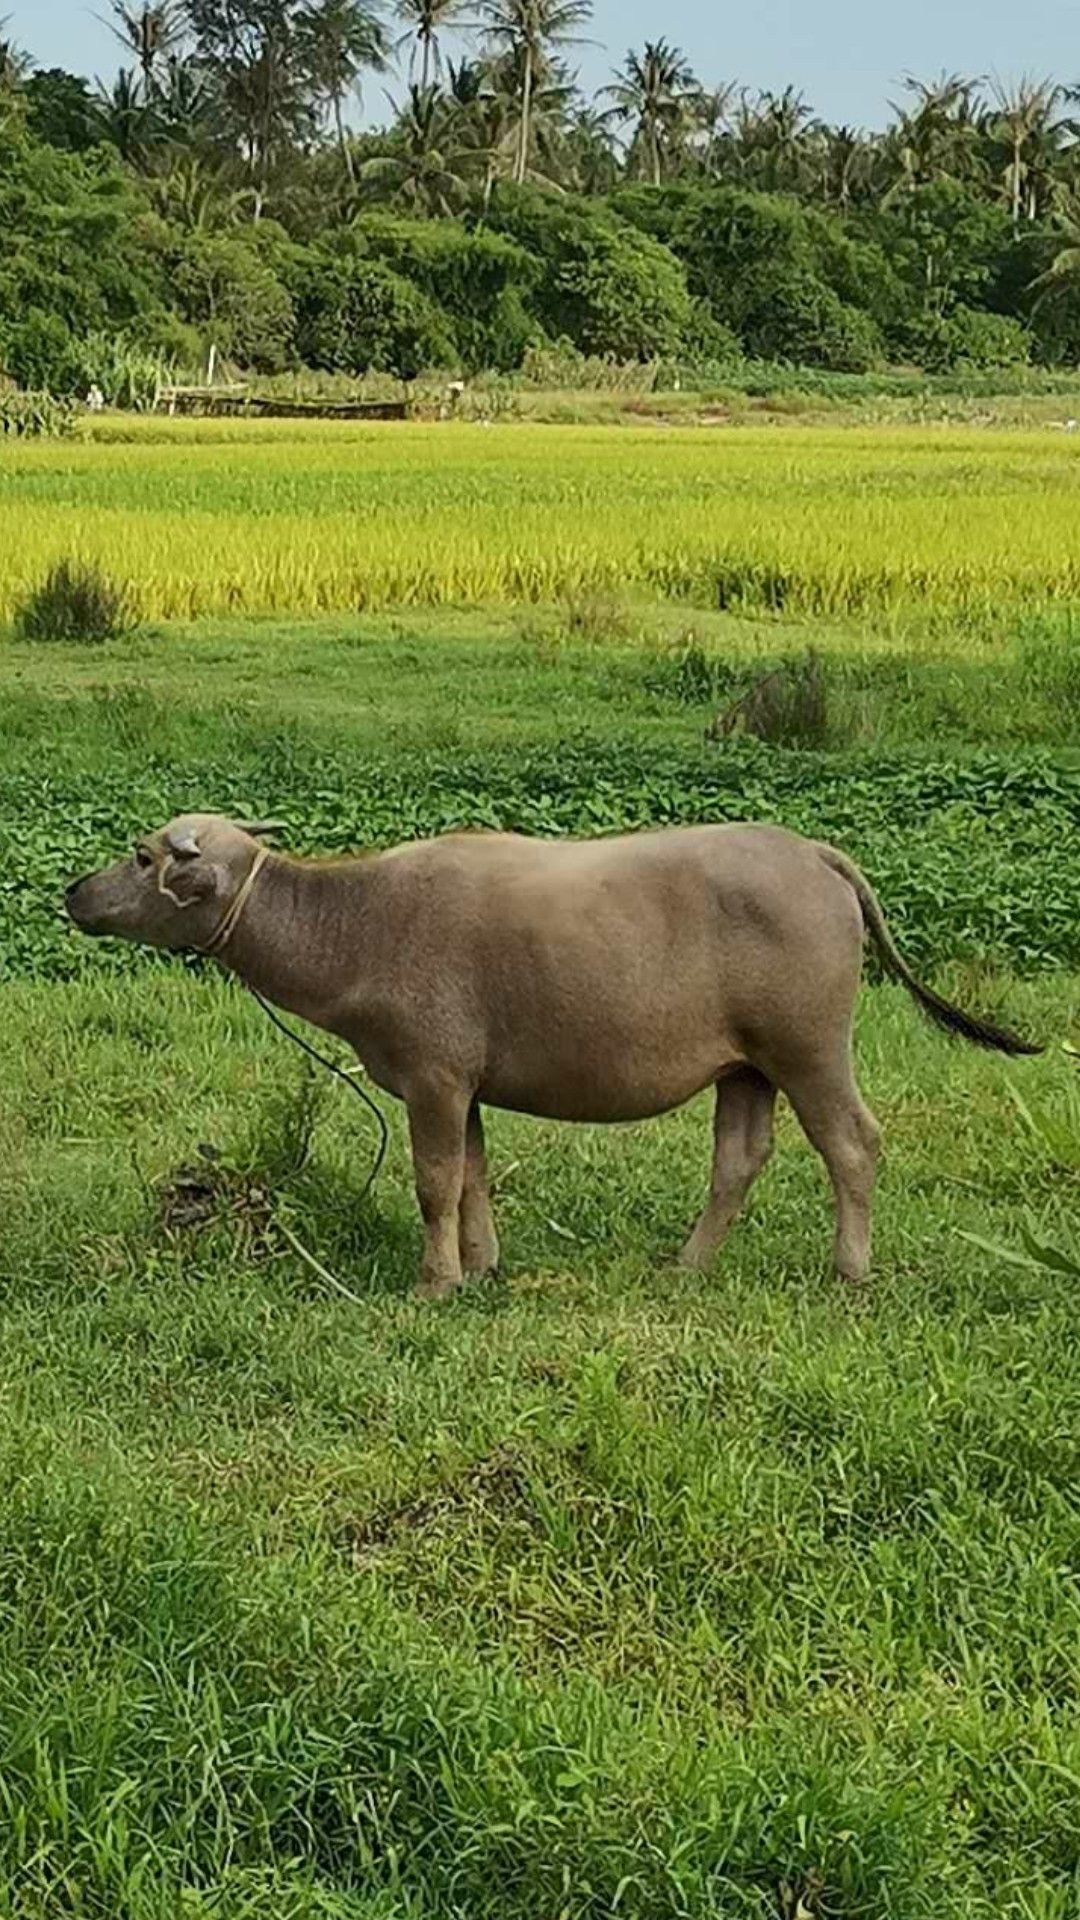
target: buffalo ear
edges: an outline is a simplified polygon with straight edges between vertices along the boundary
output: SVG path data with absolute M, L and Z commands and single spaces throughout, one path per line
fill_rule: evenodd
M 201 851 L 197 837 L 191 829 L 185 832 L 173 830 L 166 833 L 165 844 L 172 853 L 189 859 L 198 857 Z
M 286 824 L 280 821 L 270 820 L 241 820 L 234 823 L 241 830 L 255 837 L 262 837 L 272 834 L 286 831 Z

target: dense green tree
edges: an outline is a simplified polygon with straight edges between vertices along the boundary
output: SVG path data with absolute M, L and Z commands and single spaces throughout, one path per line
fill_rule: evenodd
M 117 161 L 100 149 L 83 156 L 41 144 L 17 129 L 0 132 L 0 230 L 5 238 L 0 254 L 0 363 L 31 384 L 48 384 L 49 358 L 59 360 L 72 334 L 135 328 L 154 338 L 165 317 L 166 286 L 148 239 L 153 216 Z
M 454 363 L 455 354 L 449 326 L 437 307 L 417 286 L 365 252 L 361 235 L 344 234 L 305 263 L 297 303 L 297 344 L 304 361 L 317 368 L 357 375 L 373 370 L 389 372 L 404 380 L 410 380 L 426 369 Z
M 58 68 L 32 72 L 24 83 L 23 90 L 29 132 L 48 145 L 61 151 L 84 152 L 102 139 L 103 131 L 96 103 L 86 79 Z
M 797 87 L 757 94 L 696 76 L 664 37 L 631 52 L 595 101 L 583 99 L 570 61 L 590 18 L 590 0 L 109 0 L 127 65 L 96 94 L 75 74 L 41 71 L 0 32 L 0 217 L 0 330 L 6 359 L 27 377 L 77 364 L 63 343 L 133 327 L 151 343 L 168 338 L 189 359 L 214 338 L 224 353 L 257 366 L 284 366 L 343 329 L 349 363 L 411 365 L 425 341 L 437 364 L 516 366 L 530 341 L 566 337 L 584 351 L 636 357 L 677 351 L 725 362 L 736 352 L 835 367 L 869 366 L 886 357 L 931 366 L 1080 361 L 1080 90 L 1042 79 L 990 86 L 961 74 L 909 81 L 888 125 L 875 134 L 821 123 Z M 357 128 L 349 102 L 397 54 L 405 78 L 383 126 Z M 359 330 L 367 313 L 382 343 L 367 361 Z M 323 288 L 319 301 L 305 301 L 309 276 Z M 466 51 L 448 60 L 448 34 Z
M 668 249 L 603 207 L 575 196 L 549 196 L 533 188 L 499 187 L 488 216 L 496 228 L 523 246 L 542 266 L 532 297 L 533 309 L 545 333 L 553 339 L 567 338 L 583 352 L 631 360 L 675 353 L 684 345 L 692 311 L 684 271 Z

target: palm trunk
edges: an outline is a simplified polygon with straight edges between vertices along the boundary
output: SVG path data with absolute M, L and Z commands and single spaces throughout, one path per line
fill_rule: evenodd
M 1014 237 L 1018 231 L 1020 219 L 1021 201 L 1021 162 L 1019 141 L 1014 139 L 1012 171 L 1012 218 Z
M 341 94 L 336 88 L 333 97 L 333 111 L 337 137 L 346 173 L 350 184 L 355 184 L 355 172 L 351 150 L 344 129 Z
M 526 47 L 518 147 L 514 175 L 517 184 L 523 184 L 526 178 L 529 146 L 533 74 L 532 73 L 532 47 Z
M 650 148 L 652 160 L 652 184 L 656 187 L 661 186 L 661 166 L 658 133 L 655 120 L 650 123 Z
M 421 35 L 422 53 L 421 76 L 421 83 L 422 91 L 426 94 L 429 85 L 431 46 L 430 35 L 422 31 Z

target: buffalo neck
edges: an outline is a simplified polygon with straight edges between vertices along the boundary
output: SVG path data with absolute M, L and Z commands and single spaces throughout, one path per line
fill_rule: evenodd
M 237 925 L 219 959 L 246 984 L 277 1005 L 323 1027 L 334 1028 L 336 1016 L 352 1003 L 379 939 L 374 911 L 378 863 L 375 858 L 309 863 L 272 855 L 266 862 Z

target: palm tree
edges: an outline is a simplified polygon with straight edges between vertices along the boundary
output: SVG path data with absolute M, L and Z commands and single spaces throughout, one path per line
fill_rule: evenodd
M 510 171 L 516 151 L 517 127 L 515 104 L 500 81 L 499 73 L 487 61 L 463 59 L 459 64 L 448 62 L 448 103 L 453 114 L 455 133 L 463 158 L 467 155 L 469 171 L 483 175 L 483 206 L 487 209 L 498 173 Z
M 186 23 L 179 0 L 158 0 L 157 4 L 128 5 L 125 0 L 111 0 L 113 20 L 108 25 L 116 38 L 136 59 L 144 95 L 147 99 L 154 90 L 159 66 L 178 51 L 186 32 Z
M 590 106 L 582 106 L 572 117 L 565 133 L 565 153 L 567 182 L 577 192 L 588 195 L 600 195 L 612 192 L 618 184 L 620 171 L 620 157 L 612 141 L 607 124 L 607 115 Z
M 340 151 L 350 180 L 354 177 L 353 160 L 344 125 L 344 104 L 349 94 L 357 90 L 362 70 L 384 71 L 388 62 L 384 28 L 374 0 L 318 0 L 301 15 L 300 28 L 302 55 L 319 96 L 329 103 Z
M 479 0 L 480 24 L 493 51 L 503 57 L 507 67 L 517 76 L 519 121 L 513 178 L 520 185 L 527 177 L 533 141 L 535 95 L 552 69 L 555 48 L 582 43 L 577 30 L 592 18 L 592 0 Z
M 456 136 L 455 114 L 450 99 L 441 88 L 411 85 L 394 128 L 394 149 L 370 159 L 360 166 L 361 179 L 389 189 L 389 197 L 404 204 L 410 211 L 436 217 L 457 212 L 467 194 L 470 168 L 477 158 L 476 149 L 460 145 Z
M 197 155 L 184 155 L 175 159 L 166 172 L 149 185 L 150 200 L 165 219 L 189 232 L 209 233 L 226 231 L 250 216 L 252 196 L 250 189 L 237 190 L 232 187 L 223 171 L 211 168 Z
M 875 157 L 875 147 L 872 139 L 860 130 L 844 125 L 824 130 L 822 140 L 823 190 L 826 203 L 836 206 L 841 212 L 846 212 L 856 194 L 865 192 L 870 187 Z
M 638 150 L 645 155 L 652 185 L 661 185 L 664 160 L 674 152 L 692 124 L 693 110 L 700 99 L 701 89 L 683 52 L 662 39 L 646 43 L 640 54 L 630 49 L 614 83 L 603 90 L 614 102 L 609 112 L 612 119 L 633 127 L 631 154 Z
M 701 91 L 694 105 L 695 132 L 692 136 L 692 144 L 701 171 L 708 177 L 716 177 L 720 171 L 720 157 L 724 149 L 730 145 L 732 137 L 730 110 L 736 91 L 735 83 L 723 83 L 715 87 Z
M 1033 310 L 1037 311 L 1058 296 L 1073 292 L 1080 288 L 1080 195 L 1074 193 L 1055 218 L 1060 244 L 1048 268 L 1033 281 L 1028 290 L 1035 295 Z
M 2 37 L 0 41 L 0 93 L 15 93 L 32 71 L 34 61 L 12 38 Z M 0 29 L 6 28 L 9 18 L 3 15 L 0 19 Z
M 1038 181 L 1039 163 L 1049 150 L 1056 153 L 1066 133 L 1066 123 L 1055 118 L 1056 110 L 1064 97 L 1064 88 L 1050 80 L 1036 81 L 1024 76 L 1010 89 L 994 83 L 997 113 L 991 119 L 990 130 L 1004 146 L 1008 156 L 1004 179 L 1011 211 L 1014 234 L 1019 231 L 1022 213 L 1026 200 L 1027 220 L 1034 221 L 1038 211 Z
M 980 132 L 975 111 L 975 98 L 979 81 L 944 72 L 935 82 L 923 82 L 908 74 L 902 83 L 915 102 L 913 109 L 893 104 L 897 124 L 890 129 L 883 144 L 897 174 L 895 185 L 909 190 L 941 178 L 969 179 L 976 168 Z
M 395 55 L 409 49 L 409 77 L 414 80 L 418 56 L 420 65 L 419 85 L 422 91 L 427 89 L 433 76 L 442 77 L 442 54 L 440 35 L 461 21 L 463 0 L 396 0 L 395 10 L 399 18 L 406 23 L 406 30 L 395 44 Z
M 186 149 L 212 144 L 212 135 L 215 131 L 216 75 L 206 65 L 191 57 L 173 56 L 167 61 L 163 77 L 159 78 L 155 106 L 171 146 Z
M 160 125 L 153 104 L 146 96 L 141 76 L 134 69 L 121 69 L 110 88 L 98 80 L 95 101 L 97 116 L 105 139 L 115 146 L 122 159 L 134 166 L 142 163 Z
M 758 148 L 763 157 L 764 183 L 770 190 L 799 191 L 804 182 L 806 160 L 810 138 L 819 130 L 812 108 L 799 91 L 789 84 L 780 95 L 767 91 L 761 94 L 756 111 Z

